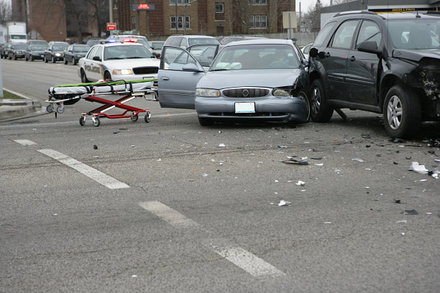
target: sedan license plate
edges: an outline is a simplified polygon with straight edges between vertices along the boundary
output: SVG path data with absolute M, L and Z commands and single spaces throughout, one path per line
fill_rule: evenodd
M 255 103 L 235 103 L 235 113 L 255 113 Z

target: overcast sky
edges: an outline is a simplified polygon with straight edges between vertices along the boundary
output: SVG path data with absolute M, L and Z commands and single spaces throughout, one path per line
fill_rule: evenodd
M 309 9 L 315 5 L 317 1 L 315 0 L 296 0 L 296 11 L 299 12 L 299 3 L 301 3 L 301 10 L 302 14 L 307 13 Z M 322 5 L 324 6 L 328 6 L 330 2 L 330 0 L 321 0 Z

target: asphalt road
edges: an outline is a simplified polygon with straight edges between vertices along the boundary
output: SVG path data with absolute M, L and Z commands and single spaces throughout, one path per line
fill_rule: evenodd
M 210 127 L 200 127 L 194 111 L 161 109 L 157 103 L 138 99 L 137 103 L 152 110 L 152 123 L 102 119 L 101 127 L 93 127 L 89 121 L 83 128 L 78 123 L 81 112 L 91 110 L 95 105 L 83 101 L 66 108 L 66 112 L 56 118 L 50 114 L 0 124 L 0 292 L 440 292 L 440 179 L 408 170 L 413 161 L 422 164 L 432 171 L 440 168 L 440 147 L 431 145 L 440 137 L 438 126 L 426 126 L 415 141 L 389 142 L 377 114 L 347 111 L 349 121 L 344 121 L 335 114 L 329 124 L 308 123 L 294 127 L 276 124 L 221 124 Z M 53 85 L 80 81 L 74 65 L 2 60 L 4 87 L 43 101 L 47 98 L 47 88 Z M 288 156 L 307 157 L 308 165 L 284 164 Z

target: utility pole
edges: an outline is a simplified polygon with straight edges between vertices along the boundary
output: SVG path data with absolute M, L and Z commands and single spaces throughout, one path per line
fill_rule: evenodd
M 113 0 L 109 0 L 109 22 L 112 23 L 113 23 Z
M 178 7 L 177 0 L 173 0 L 175 1 L 175 25 L 176 35 L 178 32 Z

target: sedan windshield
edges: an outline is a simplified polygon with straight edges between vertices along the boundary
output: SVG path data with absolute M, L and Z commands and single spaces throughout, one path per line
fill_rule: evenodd
M 242 45 L 238 46 L 225 47 L 218 55 L 211 67 L 210 71 L 229 70 L 258 69 L 295 69 L 299 67 L 300 63 L 293 47 L 286 45 Z
M 30 46 L 31 51 L 32 50 L 39 51 L 43 51 L 47 49 L 47 46 L 43 45 L 34 45 Z
M 436 19 L 423 19 L 415 18 L 411 20 L 406 19 L 404 20 L 390 20 L 388 23 L 388 29 L 395 48 L 402 49 L 420 50 L 421 49 L 440 49 L 440 22 Z
M 26 44 L 16 44 L 12 47 L 15 49 L 21 50 L 26 49 Z
M 62 51 L 66 49 L 68 47 L 64 45 L 54 45 L 53 48 L 53 50 L 58 51 Z
M 115 46 L 105 47 L 104 54 L 104 60 L 128 59 L 147 58 L 152 58 L 152 54 L 151 53 L 148 49 L 143 46 L 137 45 L 122 45 L 120 46 Z

